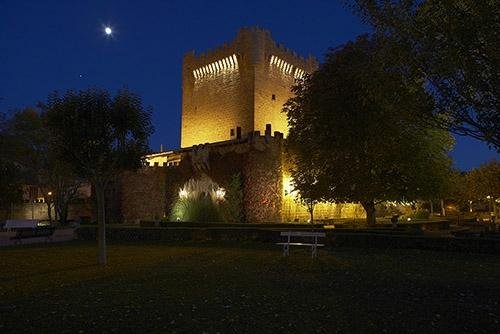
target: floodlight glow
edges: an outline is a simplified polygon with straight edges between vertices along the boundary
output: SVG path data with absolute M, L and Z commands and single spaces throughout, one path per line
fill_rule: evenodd
M 184 189 L 180 189 L 179 192 L 179 197 L 182 199 L 186 199 L 188 196 L 188 191 Z

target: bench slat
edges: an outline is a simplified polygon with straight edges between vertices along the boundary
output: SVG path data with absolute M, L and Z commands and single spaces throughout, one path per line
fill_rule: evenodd
M 322 247 L 322 246 L 326 246 L 323 244 L 318 244 L 320 243 L 316 244 L 302 243 L 295 243 L 289 242 L 291 243 L 275 243 L 278 245 L 285 245 L 302 246 L 314 246 L 314 245 Z
M 285 232 L 281 232 L 280 234 L 281 236 L 306 237 L 324 237 L 327 235 L 323 232 L 304 232 L 292 231 L 289 231 Z

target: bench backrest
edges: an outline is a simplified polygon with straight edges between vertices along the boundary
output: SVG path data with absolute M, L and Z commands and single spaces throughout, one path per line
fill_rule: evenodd
M 281 232 L 280 234 L 281 236 L 290 237 L 294 236 L 295 237 L 324 237 L 327 235 L 323 232 L 315 232 L 297 231 L 288 231 L 284 232 Z
M 24 220 L 7 220 L 4 226 L 5 229 L 20 228 L 33 228 L 37 227 L 39 221 L 37 220 L 33 220 L 28 219 Z

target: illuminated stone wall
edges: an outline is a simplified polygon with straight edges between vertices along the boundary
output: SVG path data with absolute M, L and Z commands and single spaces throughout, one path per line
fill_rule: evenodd
M 258 45 L 256 51 L 258 59 L 255 63 L 254 117 L 254 130 L 264 132 L 266 128 L 266 124 L 271 124 L 272 132 L 277 131 L 283 133 L 285 137 L 288 133 L 288 126 L 286 116 L 282 111 L 283 105 L 292 95 L 291 88 L 295 82 L 295 79 L 300 79 L 306 73 L 313 72 L 317 67 L 317 63 L 315 59 L 311 57 L 305 59 L 281 45 L 276 44 L 271 38 L 269 32 L 263 32 L 256 37 Z
M 330 203 L 318 203 L 314 209 L 314 221 L 326 221 L 334 219 L 344 218 L 359 219 L 366 217 L 366 213 L 360 204 L 352 203 L 342 203 L 338 204 Z M 304 222 L 309 221 L 310 217 L 306 207 L 296 201 L 294 197 L 290 196 L 283 196 L 282 222 Z
M 133 221 L 137 219 L 148 220 L 158 220 L 163 218 L 165 214 L 166 203 L 165 190 L 165 172 L 163 167 L 146 167 L 134 172 L 125 172 L 122 177 L 121 184 L 122 190 L 121 211 L 121 215 L 125 221 Z
M 293 184 L 287 168 L 290 168 L 289 164 L 283 164 L 284 166 L 282 185 L 282 222 L 306 222 L 310 220 L 310 215 L 307 209 L 307 207 L 298 201 L 298 193 L 293 190 Z M 316 221 L 325 221 L 342 218 L 359 219 L 366 217 L 366 212 L 360 204 L 356 203 L 319 203 L 314 206 L 313 219 Z
M 283 177 L 282 163 L 283 143 L 281 137 L 260 136 L 252 139 L 259 141 L 255 147 L 257 148 L 262 147 L 262 149 L 254 149 L 249 152 L 245 163 L 243 167 L 244 183 L 244 196 L 245 212 L 247 221 L 254 223 L 275 222 L 273 223 L 281 222 Z
M 232 175 L 240 173 L 243 183 L 245 217 L 247 222 L 254 223 L 308 221 L 309 215 L 305 207 L 296 201 L 296 195 L 292 190 L 286 167 L 286 155 L 283 148 L 283 135 L 279 133 L 263 135 L 255 131 L 241 140 L 234 140 L 202 145 L 163 154 L 165 161 L 181 161 L 178 165 L 167 167 L 146 167 L 135 173 L 125 173 L 122 183 L 122 216 L 130 222 L 136 219 L 149 220 L 156 220 L 169 215 L 169 209 L 178 196 L 178 191 L 184 182 L 191 178 L 196 178 L 204 174 L 223 187 L 226 187 Z M 365 213 L 361 205 L 352 203 L 338 204 L 320 203 L 315 207 L 314 216 L 316 221 L 344 218 L 365 218 Z
M 267 124 L 271 124 L 273 131 L 288 132 L 285 115 L 281 113 L 283 104 L 291 95 L 290 88 L 295 79 L 307 72 L 313 71 L 318 65 L 312 57 L 307 59 L 301 58 L 291 51 L 275 43 L 268 31 L 257 28 L 248 28 L 240 30 L 232 42 L 205 54 L 198 55 L 193 52 L 186 54 L 183 63 L 183 102 L 181 136 L 181 148 L 188 147 L 199 144 L 219 142 L 236 138 L 238 126 L 240 127 L 242 136 L 254 131 L 264 132 Z
M 253 78 L 251 60 L 246 56 L 250 53 L 251 35 L 241 32 L 234 41 L 206 54 L 196 55 L 192 52 L 185 55 L 183 62 L 183 70 L 181 144 L 182 148 L 200 144 L 217 142 L 231 139 L 231 129 L 233 129 L 236 136 L 236 128 L 241 127 L 242 134 L 253 130 L 252 106 L 253 98 Z M 220 70 L 220 61 L 230 58 L 232 62 L 225 70 Z M 202 76 L 195 75 L 202 70 Z

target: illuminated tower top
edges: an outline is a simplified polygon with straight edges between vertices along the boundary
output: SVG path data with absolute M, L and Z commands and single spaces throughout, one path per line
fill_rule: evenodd
M 317 69 L 317 62 L 313 57 L 303 58 L 272 40 L 270 32 L 259 28 L 242 28 L 233 41 L 205 54 L 197 55 L 193 52 L 186 54 L 183 63 L 183 95 L 181 141 L 181 147 L 189 147 L 194 145 L 235 139 L 252 131 L 280 131 L 286 135 L 288 131 L 286 117 L 281 111 L 284 103 L 292 96 L 290 89 L 296 79 Z

